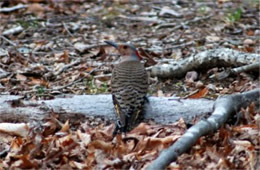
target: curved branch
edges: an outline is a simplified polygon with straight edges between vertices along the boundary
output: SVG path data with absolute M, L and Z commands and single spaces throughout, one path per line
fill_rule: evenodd
M 225 48 L 218 48 L 220 49 L 215 49 L 201 52 L 193 56 L 191 56 L 181 61 L 171 63 L 167 64 L 160 64 L 150 67 L 149 69 L 151 72 L 151 76 L 156 76 L 164 78 L 178 77 L 182 77 L 183 76 L 189 71 L 202 68 L 203 69 L 205 69 L 219 66 L 223 67 L 225 66 L 232 67 L 236 67 L 244 65 L 246 65 L 259 62 L 260 56 L 259 54 L 256 54 L 246 53 Z
M 240 110 L 240 108 L 248 105 L 252 102 L 256 102 L 256 104 L 259 104 L 260 96 L 260 89 L 256 89 L 251 91 L 240 94 L 236 94 L 228 96 L 224 96 L 217 99 L 214 105 L 214 111 L 210 117 L 206 120 L 201 120 L 195 125 L 188 129 L 186 133 L 180 138 L 170 147 L 161 152 L 158 158 L 154 160 L 148 168 L 148 170 L 154 170 L 163 169 L 167 167 L 170 163 L 176 160 L 178 156 L 190 149 L 196 142 L 200 137 L 216 130 L 225 123 L 232 114 Z

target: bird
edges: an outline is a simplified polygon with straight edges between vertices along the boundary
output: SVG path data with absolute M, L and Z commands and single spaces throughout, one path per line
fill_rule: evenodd
M 114 42 L 110 41 L 105 41 L 105 43 L 114 47 L 118 50 L 120 57 L 119 63 L 114 66 L 112 73 L 111 82 L 111 86 L 112 98 L 117 118 L 116 125 L 114 130 L 113 135 L 114 136 L 119 133 L 123 132 L 125 133 L 133 129 L 138 122 L 143 117 L 144 107 L 145 102 L 149 100 L 146 97 L 148 89 L 148 76 L 143 63 L 141 63 L 142 58 L 139 54 L 134 45 L 127 43 L 118 44 Z

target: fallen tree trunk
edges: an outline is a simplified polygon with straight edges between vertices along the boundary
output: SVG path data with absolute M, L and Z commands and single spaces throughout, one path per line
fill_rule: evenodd
M 201 136 L 203 136 L 215 131 L 220 127 L 224 125 L 224 124 L 232 114 L 237 112 L 243 107 L 248 106 L 251 102 L 255 102 L 255 103 L 259 108 L 260 96 L 260 89 L 256 89 L 251 91 L 240 94 L 235 94 L 221 97 L 217 99 L 214 105 L 214 110 L 211 116 L 206 120 L 201 120 L 195 125 L 188 129 L 186 133 L 180 138 L 170 147 L 161 152 L 158 158 L 154 160 L 148 168 L 148 170 L 152 170 L 165 169 L 171 162 L 176 161 L 177 157 L 191 148 Z
M 147 69 L 151 71 L 151 76 L 155 76 L 163 78 L 182 77 L 189 71 L 194 70 L 202 69 L 205 70 L 209 68 L 218 67 L 235 67 L 252 64 L 255 63 L 259 63 L 260 55 L 258 54 L 247 53 L 233 50 L 232 49 L 224 48 L 219 48 L 201 52 L 193 56 L 191 56 L 185 59 L 180 61 L 176 61 L 166 64 L 159 63 L 156 65 L 149 68 Z
M 41 120 L 49 116 L 50 112 L 54 112 L 60 116 L 63 120 L 70 119 L 70 122 L 82 119 L 83 118 L 93 117 L 97 117 L 104 118 L 104 120 L 114 120 L 115 118 L 111 95 L 78 95 L 68 96 L 64 98 L 58 98 L 51 100 L 33 101 L 25 101 L 19 96 L 14 96 L 2 95 L 0 98 L 0 122 L 29 122 L 32 120 Z M 157 97 L 149 97 L 149 102 L 146 106 L 145 120 L 153 120 L 157 123 L 164 124 L 168 124 L 174 122 L 178 120 L 182 117 L 187 121 L 191 120 L 195 117 L 202 117 L 213 111 L 213 105 L 214 101 L 205 99 L 176 99 L 165 97 L 161 98 Z

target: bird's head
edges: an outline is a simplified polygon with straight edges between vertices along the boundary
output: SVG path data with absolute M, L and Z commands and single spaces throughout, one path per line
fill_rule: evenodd
M 114 47 L 118 50 L 121 57 L 122 57 L 122 61 L 135 60 L 139 61 L 143 59 L 142 58 L 139 54 L 135 47 L 131 44 L 118 44 L 114 42 L 110 41 L 106 41 L 104 42 Z

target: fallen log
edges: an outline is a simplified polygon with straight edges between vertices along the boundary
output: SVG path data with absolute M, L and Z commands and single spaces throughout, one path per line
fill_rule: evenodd
M 21 96 L 0 95 L 0 122 L 29 122 L 33 120 L 39 121 L 44 119 L 49 116 L 50 113 L 53 112 L 59 115 L 63 120 L 70 119 L 70 122 L 74 120 L 79 120 L 84 118 L 92 118 L 99 117 L 105 120 L 113 121 L 115 118 L 111 95 L 73 95 L 60 98 L 56 98 L 52 100 L 28 101 L 23 100 Z M 167 97 L 149 97 L 149 103 L 146 104 L 146 109 L 145 120 L 153 120 L 157 123 L 164 124 L 168 124 L 176 121 L 182 117 L 184 120 L 189 121 L 196 117 L 202 117 L 213 111 L 213 105 L 214 101 L 206 99 L 179 99 Z

